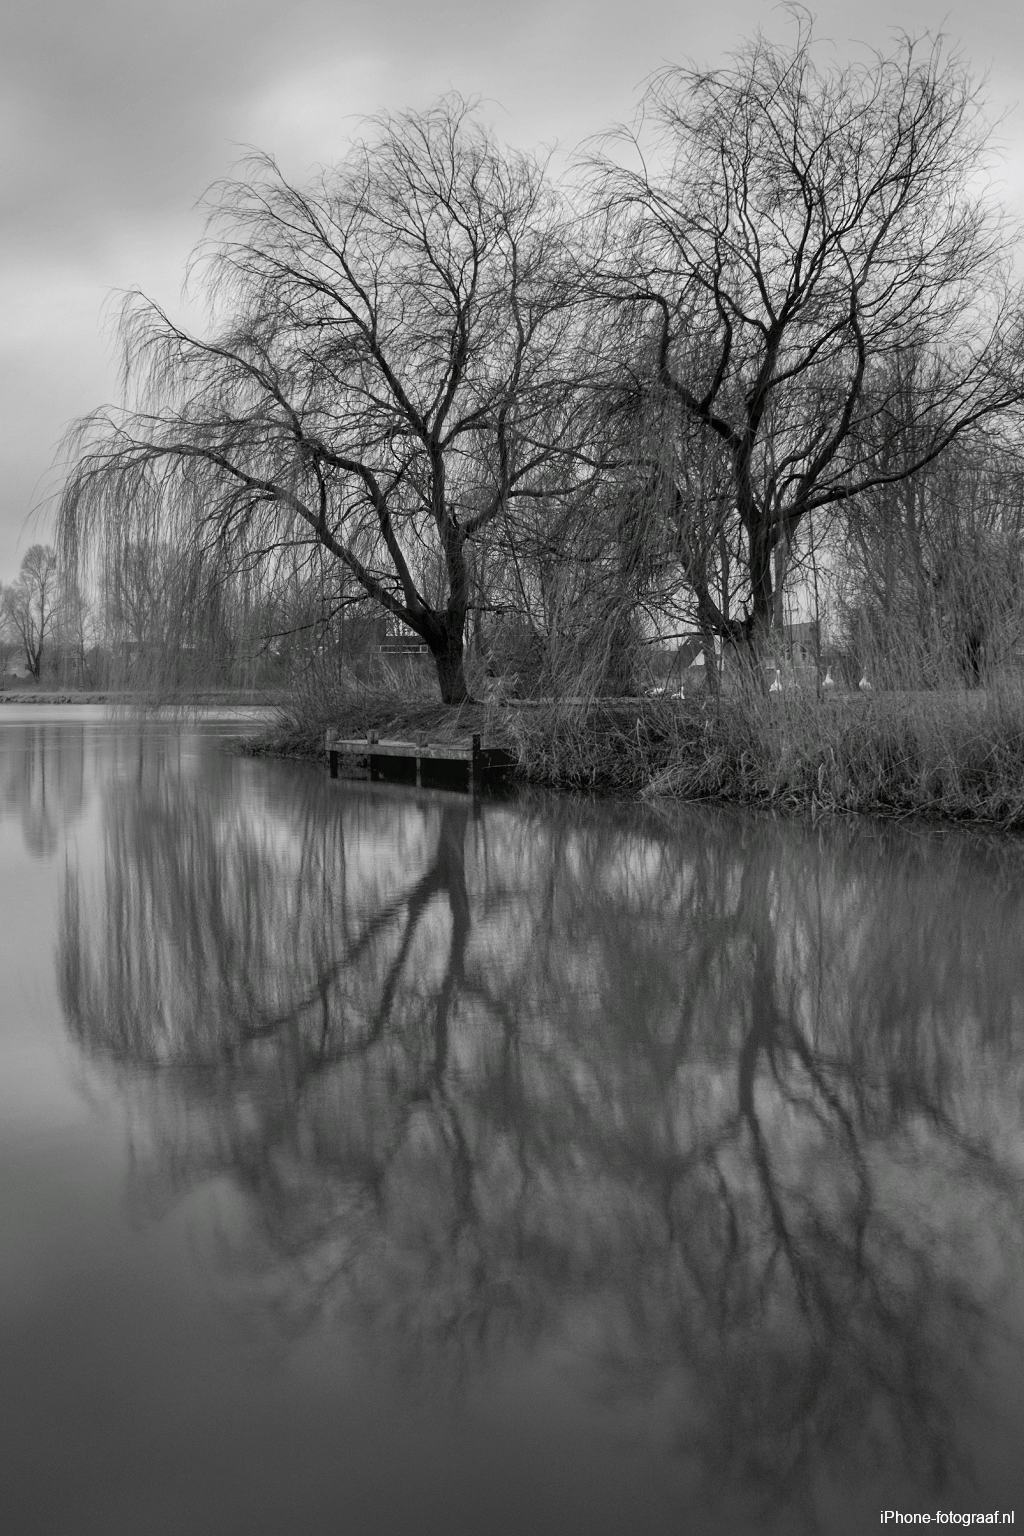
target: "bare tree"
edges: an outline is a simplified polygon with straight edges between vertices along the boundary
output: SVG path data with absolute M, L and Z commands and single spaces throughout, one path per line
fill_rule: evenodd
M 348 568 L 371 597 L 425 640 L 435 658 L 443 698 L 464 699 L 463 635 L 470 594 L 466 545 L 535 485 L 559 457 L 569 397 L 559 359 L 572 323 L 560 278 L 563 236 L 559 206 L 539 160 L 501 151 L 461 98 L 451 96 L 423 114 L 379 117 L 342 162 L 305 190 L 288 183 L 268 156 L 253 157 L 243 178 L 215 189 L 209 238 L 195 266 L 212 309 L 208 336 L 187 335 L 157 306 L 136 293 L 123 306 L 126 406 L 99 411 L 78 426 L 70 439 L 75 461 L 60 506 L 61 539 L 69 551 L 165 538 L 183 557 L 233 566 L 267 564 L 300 543 L 317 543 Z M 430 592 L 429 577 L 440 563 L 444 591 Z
M 975 86 L 959 60 L 936 42 L 923 46 L 905 38 L 893 54 L 842 68 L 817 65 L 810 21 L 798 10 L 795 44 L 783 47 L 759 35 L 718 71 L 668 68 L 649 87 L 629 147 L 641 151 L 638 171 L 602 159 L 596 177 L 602 248 L 595 264 L 597 292 L 613 302 L 628 338 L 629 373 L 635 387 L 664 396 L 676 414 L 679 455 L 686 456 L 688 435 L 697 430 L 718 457 L 730 490 L 726 515 L 742 524 L 743 548 L 742 616 L 723 609 L 704 559 L 682 560 L 702 621 L 725 637 L 750 639 L 769 630 L 774 612 L 773 566 L 810 513 L 848 503 L 876 486 L 899 482 L 934 459 L 968 427 L 1021 401 L 1021 301 L 1011 273 L 1011 238 L 1004 217 L 980 188 L 988 134 Z M 909 354 L 920 360 L 930 384 L 916 398 L 913 434 L 902 430 L 880 451 L 892 389 L 900 387 L 894 360 Z
M 58 615 L 59 586 L 56 555 L 53 547 L 36 544 L 30 547 L 23 558 L 17 579 L 1 591 L 2 613 L 7 625 L 13 632 L 24 654 L 27 667 L 37 682 L 40 677 L 45 644 L 52 634 Z
M 980 682 L 985 671 L 1008 661 L 1020 639 L 1023 613 L 1021 576 L 1024 550 L 1024 467 L 1017 443 L 1010 433 L 977 429 L 963 435 L 940 458 L 900 482 L 883 482 L 857 501 L 842 521 L 842 539 L 835 538 L 831 567 L 848 641 L 875 678 L 934 683 L 941 679 Z M 918 378 L 912 358 L 901 360 L 902 391 L 890 390 L 878 462 L 882 470 L 902 429 L 910 435 L 917 430 L 918 397 L 929 381 Z

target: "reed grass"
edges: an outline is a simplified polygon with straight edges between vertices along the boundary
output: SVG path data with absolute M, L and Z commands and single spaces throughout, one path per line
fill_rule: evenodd
M 605 707 L 520 715 L 511 732 L 524 776 L 533 782 L 604 793 L 729 801 L 795 811 L 860 812 L 986 823 L 1007 828 L 1024 828 L 1024 693 L 1004 689 L 987 691 L 895 692 L 816 697 L 813 693 L 768 696 L 747 689 L 718 700 L 653 704 L 627 713 Z
M 716 714 L 697 757 L 682 753 L 645 785 L 645 795 L 712 796 L 791 809 L 884 813 L 992 823 L 1010 828 L 1024 826 L 1024 700 L 977 693 L 930 693 L 851 694 L 834 698 L 778 698 L 731 701 Z
M 514 751 L 521 780 L 540 786 L 614 796 L 726 801 L 793 811 L 860 812 L 981 823 L 1009 829 L 1024 829 L 1024 680 L 1008 677 L 981 688 L 817 692 L 807 687 L 769 695 L 753 683 L 734 685 L 719 696 L 706 693 L 689 699 L 655 698 L 625 702 L 585 696 L 524 705 L 473 702 L 454 709 L 440 703 L 430 673 L 383 665 L 372 678 L 314 671 L 296 680 L 273 725 L 247 750 L 291 756 L 322 757 L 327 728 L 357 737 L 371 733 L 421 741 L 463 738 L 475 732 Z
M 377 657 L 371 669 L 359 675 L 347 668 L 313 666 L 296 675 L 280 703 L 271 726 L 245 745 L 251 754 L 325 759 L 324 737 L 328 729 L 357 738 L 375 732 L 379 737 L 437 741 L 452 740 L 491 729 L 488 706 L 473 701 L 454 708 L 440 702 L 433 668 L 414 662 Z

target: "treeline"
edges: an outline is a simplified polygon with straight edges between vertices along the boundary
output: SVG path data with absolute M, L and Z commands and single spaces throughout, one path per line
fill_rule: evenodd
M 343 159 L 300 187 L 260 154 L 208 195 L 209 230 L 191 269 L 211 321 L 195 336 L 138 293 L 122 309 L 124 399 L 76 425 L 59 516 L 59 548 L 79 592 L 100 592 L 122 630 L 178 671 L 238 652 L 298 670 L 345 668 L 390 636 L 413 636 L 430 652 L 444 702 L 463 702 L 489 670 L 497 687 L 567 694 L 635 693 L 651 648 L 704 654 L 710 679 L 726 653 L 759 665 L 786 647 L 788 593 L 833 647 L 884 680 L 926 684 L 1012 662 L 1020 628 L 1022 468 L 1016 445 L 1024 378 L 1024 306 L 1014 268 L 1019 237 L 985 183 L 990 135 L 971 72 L 939 42 L 902 41 L 891 53 L 844 65 L 822 62 L 808 21 L 785 43 L 757 35 L 716 71 L 672 66 L 651 79 L 632 127 L 604 137 L 556 178 L 546 158 L 504 149 L 464 99 L 370 121 Z
M 0 686 L 39 685 L 47 688 L 126 691 L 140 694 L 189 695 L 199 688 L 272 688 L 288 678 L 294 658 L 285 634 L 275 645 L 273 625 L 281 620 L 281 602 L 255 610 L 250 596 L 237 581 L 219 590 L 197 586 L 192 572 L 165 546 L 134 550 L 131 558 L 111 567 L 91 590 L 83 588 L 61 564 L 53 546 L 36 544 L 25 553 L 17 579 L 0 588 Z

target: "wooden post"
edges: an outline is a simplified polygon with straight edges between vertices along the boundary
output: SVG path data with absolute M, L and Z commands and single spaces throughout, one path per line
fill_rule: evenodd
M 339 771 L 339 755 L 337 749 L 331 748 L 329 752 L 329 770 L 331 779 L 337 779 Z

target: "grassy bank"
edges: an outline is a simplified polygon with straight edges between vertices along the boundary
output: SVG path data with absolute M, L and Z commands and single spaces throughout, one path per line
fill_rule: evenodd
M 327 726 L 358 736 L 369 733 L 435 741 L 477 733 L 514 750 L 522 778 L 537 785 L 612 795 L 720 800 L 797 811 L 861 812 L 981 823 L 1024 830 L 1024 689 L 996 691 L 892 692 L 815 696 L 809 692 L 767 696 L 753 693 L 685 701 L 654 699 L 640 703 L 593 702 L 522 707 L 476 704 L 455 711 L 430 700 L 348 694 L 295 701 L 253 748 L 278 755 L 321 756 Z
M 739 802 L 783 809 L 906 815 L 1024 828 L 1024 697 L 979 693 L 896 693 L 830 696 L 737 697 L 682 704 L 654 704 L 629 712 L 597 707 L 588 711 L 525 715 L 515 723 L 514 739 L 525 776 L 536 782 L 607 792 Z
M 257 690 L 230 689 L 188 690 L 173 693 L 155 694 L 143 690 L 115 689 L 64 688 L 55 686 L 0 688 L 0 705 L 97 704 L 142 711 L 161 708 L 182 710 L 224 707 L 253 708 L 273 708 L 276 702 Z
M 249 754 L 325 759 L 324 738 L 327 729 L 340 729 L 355 739 L 375 733 L 380 737 L 437 742 L 460 739 L 475 733 L 493 735 L 503 729 L 494 710 L 476 702 L 457 709 L 432 701 L 388 695 L 376 697 L 355 693 L 337 697 L 327 706 L 310 710 L 297 708 L 294 701 L 279 709 L 271 726 L 245 744 Z

